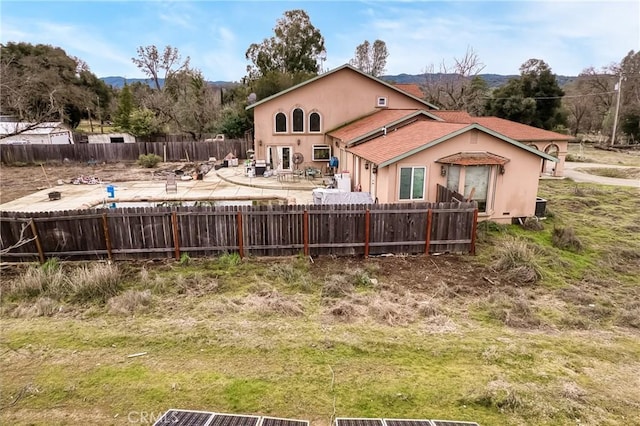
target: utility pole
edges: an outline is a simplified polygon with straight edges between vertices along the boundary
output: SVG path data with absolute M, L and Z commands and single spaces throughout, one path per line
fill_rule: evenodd
M 614 119 L 613 130 L 611 140 L 612 147 L 615 143 L 616 134 L 617 130 L 618 118 L 620 102 L 621 94 L 621 87 L 623 78 L 622 71 L 620 71 L 619 81 L 617 85 L 617 97 L 615 115 Z

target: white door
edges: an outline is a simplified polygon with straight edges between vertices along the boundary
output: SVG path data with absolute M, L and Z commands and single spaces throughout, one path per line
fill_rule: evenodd
M 288 146 L 269 146 L 267 150 L 268 155 L 267 162 L 272 165 L 272 168 L 279 170 L 292 170 L 292 157 L 293 151 L 292 147 Z

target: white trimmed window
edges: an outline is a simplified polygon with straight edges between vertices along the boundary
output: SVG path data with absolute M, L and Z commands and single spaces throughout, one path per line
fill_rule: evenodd
M 424 196 L 426 172 L 426 167 L 400 167 L 399 190 L 399 200 L 423 200 Z
M 300 133 L 304 132 L 304 111 L 300 108 L 295 108 L 292 113 L 292 131 L 295 133 Z
M 287 131 L 287 117 L 285 113 L 280 112 L 275 115 L 275 132 L 278 133 L 286 133 Z
M 309 132 L 320 132 L 321 130 L 321 117 L 319 113 L 317 112 L 313 112 L 309 114 Z
M 329 161 L 331 156 L 331 147 L 328 145 L 313 145 L 313 153 L 312 157 L 313 161 Z
M 387 97 L 383 97 L 381 96 L 382 97 L 377 97 L 376 106 L 379 107 L 387 107 Z

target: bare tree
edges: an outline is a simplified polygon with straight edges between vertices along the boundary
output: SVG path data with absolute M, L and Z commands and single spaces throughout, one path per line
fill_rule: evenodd
M 375 40 L 372 46 L 367 39 L 364 42 L 356 47 L 355 56 L 349 63 L 365 73 L 379 78 L 384 72 L 389 54 L 385 42 L 381 40 Z
M 480 112 L 486 88 L 478 76 L 485 67 L 473 49 L 469 47 L 462 58 L 454 58 L 452 64 L 448 64 L 443 60 L 437 70 L 434 64 L 429 65 L 425 70 L 425 80 L 423 89 L 425 93 L 426 100 L 445 109 L 460 110 L 465 110 L 476 113 Z
M 16 242 L 6 247 L 4 245 L 4 241 L 0 241 L 0 256 L 4 255 L 17 248 L 29 243 L 30 242 L 35 240 L 36 238 L 35 236 L 31 237 L 27 237 L 25 234 L 28 228 L 29 230 L 31 225 L 32 220 L 23 223 L 21 227 L 19 235 Z
M 165 82 L 172 75 L 182 70 L 188 69 L 190 60 L 188 56 L 183 63 L 180 63 L 181 59 L 178 49 L 167 45 L 161 55 L 155 45 L 151 45 L 144 47 L 140 46 L 137 50 L 138 58 L 131 58 L 136 66 L 153 80 L 157 90 L 162 90 L 162 86 L 160 82 L 161 77 Z

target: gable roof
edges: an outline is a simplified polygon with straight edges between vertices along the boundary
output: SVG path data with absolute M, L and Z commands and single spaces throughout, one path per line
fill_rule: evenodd
M 394 86 L 412 95 L 421 99 L 425 98 L 424 97 L 424 93 L 420 87 L 419 85 L 411 83 L 412 84 L 394 84 Z
M 574 138 L 570 136 L 520 123 L 492 116 L 484 117 L 477 117 L 471 116 L 467 111 L 445 110 L 432 111 L 432 114 L 437 116 L 448 122 L 463 123 L 469 124 L 476 123 L 500 133 L 510 138 L 520 141 L 556 141 L 573 140 Z
M 268 102 L 278 97 L 312 83 L 318 80 L 325 78 L 342 70 L 347 69 L 363 76 L 377 83 L 385 86 L 395 91 L 411 98 L 425 105 L 431 109 L 437 110 L 439 108 L 422 99 L 404 91 L 387 82 L 367 74 L 348 64 L 345 64 L 341 66 L 312 78 L 306 81 L 277 93 L 247 106 L 245 109 L 249 110 L 257 106 Z
M 385 127 L 390 127 L 411 119 L 421 115 L 440 121 L 440 119 L 431 114 L 427 111 L 414 109 L 386 109 L 377 111 L 331 131 L 327 132 L 327 135 L 337 138 L 349 144 L 354 143 L 367 137 L 371 136 Z
M 476 123 L 469 124 L 427 121 L 418 121 L 409 125 L 388 133 L 383 137 L 379 137 L 362 144 L 347 148 L 348 151 L 381 167 L 387 166 L 403 159 L 474 129 L 481 131 L 547 160 L 557 162 L 557 158 L 494 131 Z

